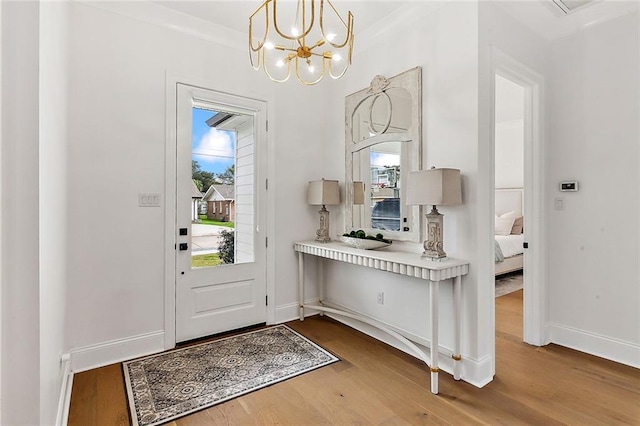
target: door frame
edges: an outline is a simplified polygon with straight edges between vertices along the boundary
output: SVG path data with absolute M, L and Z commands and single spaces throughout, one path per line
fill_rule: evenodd
M 543 110 L 544 80 L 543 76 L 493 46 L 491 52 L 490 93 L 491 135 L 490 139 L 491 155 L 491 189 L 490 194 L 491 205 L 495 206 L 495 76 L 499 75 L 510 80 L 523 87 L 525 92 L 524 131 L 524 215 L 529 226 L 529 231 L 525 226 L 525 237 L 529 245 L 525 258 L 524 302 L 523 311 L 523 341 L 532 345 L 541 346 L 548 343 L 547 284 L 547 266 L 543 251 L 546 246 L 544 229 L 546 225 L 544 191 L 544 172 L 543 163 L 544 155 Z M 495 286 L 492 292 L 492 324 L 495 335 Z M 493 240 L 490 244 L 491 250 L 491 259 L 495 259 L 495 248 Z M 495 361 L 495 340 L 493 349 Z M 490 270 L 495 271 L 495 263 Z M 496 279 L 492 276 L 491 283 Z
M 165 235 L 164 276 L 164 336 L 165 350 L 174 348 L 176 343 L 176 247 L 177 215 L 176 211 L 177 193 L 177 166 L 176 162 L 177 144 L 177 85 L 180 84 L 211 91 L 223 95 L 263 102 L 265 106 L 263 121 L 265 126 L 263 137 L 258 136 L 259 149 L 266 150 L 266 172 L 261 175 L 273 183 L 274 163 L 274 150 L 270 149 L 272 140 L 266 126 L 269 121 L 273 122 L 269 105 L 273 105 L 272 99 L 258 99 L 239 90 L 234 93 L 215 89 L 218 83 L 204 79 L 181 75 L 168 71 L 166 75 L 165 112 L 165 196 L 164 205 L 165 209 L 164 230 Z M 275 324 L 275 272 L 273 267 L 274 251 L 274 243 L 267 245 L 265 262 L 266 276 L 266 292 L 269 302 L 266 307 L 266 324 Z M 269 240 L 274 241 L 273 236 L 275 220 L 275 206 L 274 197 L 270 195 L 271 189 L 266 187 L 266 183 L 257 181 L 256 186 L 265 185 L 266 223 L 267 229 L 265 235 Z

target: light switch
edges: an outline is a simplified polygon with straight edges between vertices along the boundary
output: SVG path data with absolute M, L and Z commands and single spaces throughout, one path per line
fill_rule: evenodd
M 555 198 L 554 201 L 554 208 L 559 211 L 564 210 L 564 198 Z
M 160 194 L 154 193 L 139 193 L 139 206 L 142 207 L 159 207 L 160 205 Z

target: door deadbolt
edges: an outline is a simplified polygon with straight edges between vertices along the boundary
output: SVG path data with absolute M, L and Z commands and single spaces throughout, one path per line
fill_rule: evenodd
M 179 245 L 179 249 L 180 251 L 184 251 L 188 250 L 188 244 L 186 243 L 180 243 Z

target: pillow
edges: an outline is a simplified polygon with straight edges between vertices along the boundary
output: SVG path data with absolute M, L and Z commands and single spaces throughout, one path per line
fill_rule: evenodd
M 516 219 L 514 211 L 510 211 L 499 216 L 497 214 L 495 217 L 495 235 L 510 235 L 515 219 Z
M 523 232 L 523 217 L 521 216 L 517 218 L 516 218 L 514 222 L 511 230 L 511 234 L 515 234 L 515 235 L 524 233 Z

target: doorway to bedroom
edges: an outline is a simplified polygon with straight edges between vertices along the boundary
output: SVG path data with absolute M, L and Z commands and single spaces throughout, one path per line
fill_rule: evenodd
M 495 117 L 494 130 L 495 179 L 494 183 L 495 199 L 494 221 L 495 225 L 495 286 L 496 308 L 496 333 L 508 333 L 522 339 L 524 284 L 526 273 L 524 266 L 524 202 L 525 198 L 524 157 L 525 88 L 501 75 L 495 74 Z
M 495 216 L 496 262 L 495 266 L 496 286 L 496 297 L 500 297 L 523 289 L 524 271 L 523 227 L 524 221 L 524 197 L 525 193 L 524 170 L 524 87 L 500 75 L 495 75 Z
M 546 328 L 546 302 L 545 264 L 542 254 L 545 245 L 544 238 L 543 159 L 542 116 L 543 107 L 542 91 L 544 80 L 540 74 L 494 48 L 492 52 L 492 96 L 494 119 L 492 145 L 494 156 L 494 223 L 496 240 L 507 240 L 499 247 L 497 242 L 492 245 L 501 262 L 494 263 L 496 273 L 508 281 L 504 286 L 518 287 L 521 273 L 522 289 L 500 297 L 492 298 L 494 306 L 496 334 L 499 326 L 507 326 L 506 333 L 529 344 L 540 346 L 547 343 Z M 510 301 L 507 319 L 502 315 L 505 302 Z

